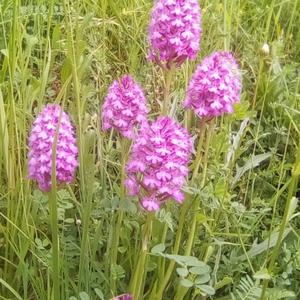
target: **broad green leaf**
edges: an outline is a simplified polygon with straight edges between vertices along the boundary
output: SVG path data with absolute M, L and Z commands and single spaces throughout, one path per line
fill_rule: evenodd
M 151 249 L 151 253 L 154 254 L 161 253 L 165 250 L 165 246 L 162 242 L 161 244 L 159 244 L 155 246 Z
M 208 285 L 197 285 L 197 289 L 198 288 L 200 289 L 202 293 L 209 295 L 214 295 L 215 293 L 215 289 L 212 287 Z
M 185 268 L 177 268 L 176 270 L 178 275 L 182 277 L 186 277 L 189 273 L 187 269 Z
M 193 282 L 187 279 L 182 279 L 181 281 L 180 279 L 180 284 L 184 287 L 189 288 L 193 286 Z
M 205 264 L 201 265 L 203 266 L 198 266 L 190 268 L 189 271 L 190 273 L 198 275 L 205 274 L 209 273 L 210 269 L 209 266 L 208 266 Z
M 97 296 L 102 300 L 106 299 L 104 297 L 104 295 L 100 289 L 96 288 L 94 290 Z
M 255 273 L 253 276 L 255 279 L 271 279 L 271 276 L 268 271 L 267 268 L 265 268 Z
M 206 283 L 210 280 L 210 276 L 207 272 L 206 274 L 204 274 L 197 276 L 195 280 L 195 284 L 200 285 Z
M 80 292 L 79 295 L 81 300 L 90 300 L 90 297 L 89 296 L 86 292 L 82 291 L 84 292 Z

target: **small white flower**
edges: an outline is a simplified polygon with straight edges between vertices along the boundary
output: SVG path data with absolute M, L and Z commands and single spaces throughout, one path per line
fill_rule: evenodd
M 266 55 L 268 55 L 270 52 L 270 48 L 268 44 L 266 43 L 264 43 L 261 49 L 262 53 Z

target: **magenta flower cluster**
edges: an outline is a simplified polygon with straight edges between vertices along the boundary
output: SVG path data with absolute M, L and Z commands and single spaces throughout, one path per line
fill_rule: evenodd
M 132 139 L 135 135 L 135 131 L 147 121 L 147 116 L 148 110 L 146 104 L 146 99 L 142 89 L 134 80 L 130 75 L 125 75 L 120 80 L 116 80 L 111 84 L 102 109 L 102 126 L 105 131 L 113 127 L 117 132 L 121 133 L 124 137 Z
M 195 59 L 199 50 L 201 31 L 201 11 L 197 0 L 160 0 L 156 1 L 152 11 L 152 17 L 150 22 L 148 39 L 150 44 L 149 59 L 163 65 L 169 68 L 172 63 L 179 66 L 187 59 Z
M 193 144 L 191 138 L 186 130 L 179 123 L 168 117 L 160 117 L 155 121 L 142 128 L 139 133 L 133 144 L 130 158 L 127 167 L 127 173 L 128 177 L 125 183 L 129 194 L 133 196 L 138 195 L 144 208 L 149 211 L 157 211 L 162 203 L 170 197 L 181 203 L 184 199 L 184 195 L 181 190 L 188 173 L 188 164 L 190 154 L 193 148 Z
M 225 52 L 216 52 L 205 58 L 197 68 L 190 81 L 184 105 L 187 108 L 192 108 L 199 117 L 208 117 L 219 116 L 225 113 L 233 113 L 233 104 L 240 101 L 241 86 L 241 76 L 237 62 L 231 53 L 223 51 Z
M 28 156 L 29 160 L 29 178 L 37 181 L 40 189 L 43 191 L 49 191 L 51 187 L 52 161 L 52 148 L 58 124 L 60 117 L 60 123 L 56 148 L 56 173 L 58 185 L 65 183 L 71 183 L 73 179 L 78 163 L 77 157 L 78 155 L 78 150 L 76 144 L 75 132 L 68 115 L 62 111 L 60 105 L 48 104 L 44 108 L 33 123 L 31 133 L 29 137 L 29 152 Z

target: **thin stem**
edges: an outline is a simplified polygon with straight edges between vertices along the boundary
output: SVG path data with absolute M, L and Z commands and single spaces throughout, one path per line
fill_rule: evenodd
M 230 41 L 228 37 L 229 37 L 230 31 L 228 27 L 228 23 L 227 6 L 227 0 L 223 0 L 224 13 L 223 22 L 224 39 L 224 49 L 226 50 L 230 49 L 229 48 Z
M 175 242 L 173 251 L 172 252 L 174 255 L 178 254 L 179 250 L 180 243 L 182 235 L 183 227 L 185 220 L 186 214 L 191 203 L 190 202 L 191 198 L 188 198 L 184 203 L 182 208 L 181 208 L 179 220 L 178 227 L 176 234 Z M 197 152 L 195 162 L 196 162 L 196 166 L 193 173 L 191 181 L 192 181 L 196 178 L 201 162 L 202 149 L 204 137 L 205 130 L 205 126 L 206 119 L 202 119 L 200 122 L 199 131 L 200 129 L 200 135 L 198 144 L 197 148 Z M 172 274 L 173 270 L 175 266 L 175 261 L 171 260 L 169 264 L 163 280 L 158 289 L 158 291 L 155 297 L 155 300 L 160 299 L 162 299 L 162 296 Z
M 195 179 L 198 173 L 201 162 L 202 150 L 203 143 L 205 130 L 204 126 L 205 124 L 205 119 L 201 119 L 200 122 L 199 130 L 200 132 L 199 141 L 197 147 L 197 151 L 196 156 L 194 161 L 196 165 L 195 165 L 192 177 L 192 181 Z
M 206 139 L 205 149 L 203 161 L 203 171 L 201 184 L 201 188 L 203 188 L 206 180 L 207 167 L 208 161 L 208 155 L 210 143 L 212 136 L 214 130 L 215 118 L 214 118 L 210 121 L 208 131 Z
M 185 220 L 185 216 L 188 208 L 189 202 L 187 198 L 184 203 L 182 208 L 181 208 L 179 220 L 174 247 L 172 253 L 173 254 L 178 254 L 182 235 L 183 227 Z M 163 280 L 159 287 L 158 291 L 154 299 L 162 299 L 162 296 L 165 289 L 168 283 L 172 273 L 175 265 L 175 261 L 171 260 L 169 264 Z
M 162 110 L 162 115 L 168 115 L 169 106 L 170 102 L 170 89 L 172 77 L 173 72 L 172 68 L 170 69 L 165 69 L 164 72 L 164 96 Z
M 285 230 L 289 220 L 291 204 L 298 184 L 298 181 L 300 173 L 300 142 L 299 142 L 296 159 L 292 175 L 292 179 L 289 185 L 288 196 L 283 217 L 281 223 L 278 236 L 275 247 L 274 247 L 268 268 L 268 272 L 270 275 L 273 271 L 274 266 L 277 259 L 279 255 L 281 245 L 284 233 Z M 268 285 L 269 279 L 264 279 L 263 284 L 263 288 L 260 299 L 263 300 L 265 299 L 265 295 Z
M 200 188 L 203 188 L 205 184 L 206 178 L 207 169 L 208 157 L 209 148 L 211 139 L 214 131 L 214 127 L 215 119 L 213 119 L 209 122 L 209 126 L 206 138 L 204 154 L 203 161 L 203 171 L 201 184 Z M 194 213 L 193 217 L 186 247 L 185 251 L 185 255 L 188 256 L 191 254 L 192 248 L 194 243 L 196 230 L 197 226 L 197 212 L 199 203 L 196 198 L 194 201 L 192 210 Z M 180 285 L 175 296 L 175 300 L 179 300 L 183 299 L 188 289 Z
M 58 224 L 57 201 L 57 191 L 56 168 L 56 162 L 57 144 L 59 132 L 60 124 L 61 126 L 62 109 L 61 109 L 56 130 L 52 147 L 52 155 L 51 178 L 51 190 L 49 196 L 50 221 L 51 225 L 52 241 L 52 265 L 53 271 L 52 269 L 53 275 L 53 298 L 59 300 L 60 298 L 60 282 L 59 275 L 60 271 L 59 250 L 59 241 Z
M 123 205 L 120 205 L 119 209 L 117 213 L 117 220 L 114 232 L 113 238 L 113 242 L 111 254 L 111 267 L 113 267 L 117 265 L 118 259 L 118 249 L 119 245 L 120 235 L 121 226 L 123 221 L 124 213 Z M 127 141 L 123 138 L 121 138 L 121 171 L 120 192 L 120 204 L 122 200 L 123 201 L 124 201 L 125 195 L 125 183 L 124 185 L 125 177 L 125 169 L 127 158 Z M 116 289 L 116 279 L 111 272 L 110 276 L 111 280 L 111 288 L 113 293 L 117 292 Z
M 132 280 L 130 286 L 130 290 L 133 296 L 133 299 L 141 299 L 143 298 L 139 296 L 143 291 L 143 279 L 147 272 L 146 261 L 149 243 L 151 239 L 152 229 L 152 222 L 154 214 L 153 213 L 149 213 L 148 212 L 146 221 L 143 227 L 143 232 L 142 245 L 140 253 L 136 267 L 133 274 Z

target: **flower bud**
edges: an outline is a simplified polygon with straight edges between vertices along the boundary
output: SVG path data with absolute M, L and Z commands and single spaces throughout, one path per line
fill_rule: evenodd
M 262 53 L 266 55 L 269 55 L 270 51 L 270 48 L 268 44 L 266 43 L 264 43 L 261 49 Z

